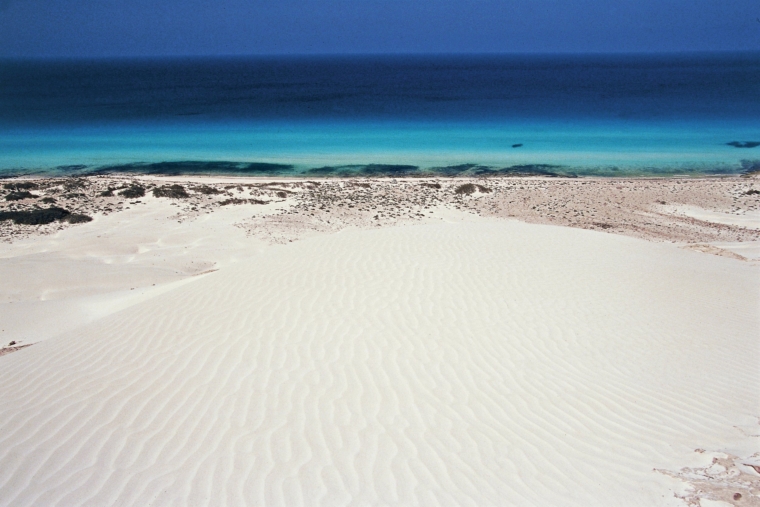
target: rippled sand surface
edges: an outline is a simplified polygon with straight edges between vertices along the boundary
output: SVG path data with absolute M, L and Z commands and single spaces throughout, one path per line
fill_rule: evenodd
M 673 495 L 686 487 L 679 479 L 657 471 L 700 465 L 693 449 L 722 450 L 744 457 L 756 452 L 759 381 L 760 294 L 756 266 L 741 261 L 595 231 L 483 219 L 468 222 L 427 224 L 339 232 L 272 247 L 170 290 L 0 359 L 0 505 L 24 506 L 121 505 L 507 505 L 620 506 L 685 505 Z

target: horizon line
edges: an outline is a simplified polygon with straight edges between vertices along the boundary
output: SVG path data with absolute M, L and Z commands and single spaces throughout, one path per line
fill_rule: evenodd
M 34 61 L 67 60 L 89 61 L 98 60 L 158 60 L 181 59 L 247 59 L 288 58 L 336 58 L 377 57 L 468 57 L 521 56 L 547 57 L 556 56 L 672 56 L 739 54 L 760 54 L 760 49 L 746 49 L 720 50 L 617 51 L 534 51 L 432 52 L 326 52 L 300 53 L 294 52 L 272 53 L 220 53 L 133 55 L 80 55 L 64 56 L 60 55 L 16 56 L 0 56 L 0 61 Z

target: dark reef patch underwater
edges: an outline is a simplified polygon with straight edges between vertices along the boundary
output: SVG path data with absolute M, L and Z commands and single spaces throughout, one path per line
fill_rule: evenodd
M 754 148 L 760 146 L 760 142 L 754 141 L 746 141 L 742 142 L 738 141 L 732 141 L 725 144 L 732 146 L 736 148 Z
M 593 177 L 659 177 L 682 176 L 737 175 L 760 172 L 760 160 L 742 160 L 738 166 L 698 167 L 640 167 L 635 170 L 628 168 L 622 170 L 616 166 L 602 167 L 577 167 L 548 164 L 520 164 L 504 167 L 495 167 L 473 163 L 424 168 L 414 165 L 390 164 L 360 164 L 299 168 L 293 165 L 257 162 L 203 161 L 186 161 L 147 163 L 136 163 L 96 166 L 77 165 L 36 170 L 7 170 L 0 173 L 0 179 L 28 176 L 79 176 L 121 174 L 168 176 L 194 175 L 213 176 L 310 178 L 395 177 L 401 178 L 506 177 L 518 177 L 533 176 L 562 178 Z M 18 190 L 7 195 L 6 200 L 37 197 L 22 188 L 35 188 L 18 186 Z M 130 189 L 119 194 L 129 198 L 141 197 L 136 190 Z
M 243 175 L 277 175 L 286 174 L 292 171 L 294 166 L 287 164 L 263 163 L 259 162 L 245 163 L 222 161 L 177 161 L 175 162 L 135 163 L 104 166 L 88 170 L 86 166 L 77 166 L 80 172 L 95 174 L 105 174 L 128 173 L 152 175 L 175 175 L 210 174 Z

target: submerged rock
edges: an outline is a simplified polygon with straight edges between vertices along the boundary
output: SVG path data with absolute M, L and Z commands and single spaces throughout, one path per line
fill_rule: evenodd
M 726 143 L 727 145 L 732 146 L 736 148 L 753 148 L 759 146 L 760 146 L 760 142 L 750 141 L 741 142 L 737 141 L 734 141 Z

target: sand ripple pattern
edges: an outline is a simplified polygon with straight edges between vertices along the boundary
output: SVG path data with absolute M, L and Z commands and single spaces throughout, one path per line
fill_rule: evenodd
M 0 358 L 0 506 L 411 505 L 665 505 L 672 480 L 652 469 L 679 467 L 683 456 L 696 447 L 719 449 L 744 437 L 732 427 L 758 415 L 758 282 L 756 269 L 741 262 L 588 231 L 502 222 L 433 225 L 343 233 L 271 248 L 249 263 L 238 264 L 57 338 Z

